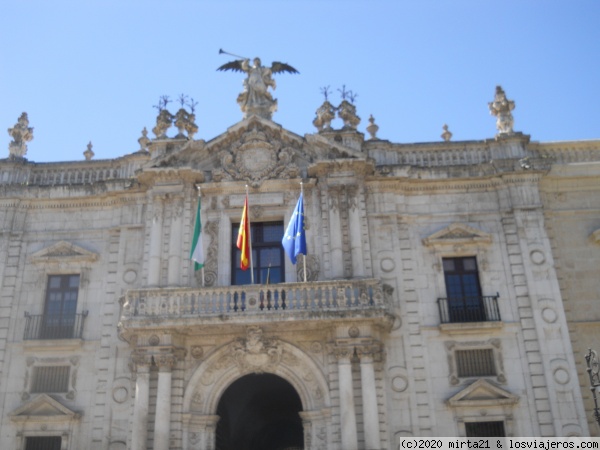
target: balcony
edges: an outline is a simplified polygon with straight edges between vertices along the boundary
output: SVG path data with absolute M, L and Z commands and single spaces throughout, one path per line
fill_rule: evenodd
M 382 287 L 377 279 L 359 280 L 327 281 L 303 283 L 285 283 L 269 285 L 253 285 L 195 288 L 162 288 L 131 290 L 127 292 L 122 300 L 123 307 L 121 321 L 122 331 L 127 335 L 127 330 L 158 327 L 188 328 L 202 325 L 204 330 L 211 325 L 222 326 L 223 322 L 230 324 L 257 324 L 275 321 L 284 321 L 290 326 L 297 324 L 326 320 L 364 320 L 389 322 L 390 318 Z
M 88 314 L 85 310 L 83 313 L 77 314 L 53 315 L 31 315 L 26 312 L 25 315 L 26 321 L 25 325 L 24 340 L 53 340 L 76 339 L 81 339 L 83 331 L 84 321 Z
M 440 316 L 441 324 L 458 323 L 489 322 L 497 322 L 501 321 L 498 305 L 499 293 L 495 296 L 478 296 L 474 297 L 470 296 L 445 298 L 438 298 L 438 305 Z

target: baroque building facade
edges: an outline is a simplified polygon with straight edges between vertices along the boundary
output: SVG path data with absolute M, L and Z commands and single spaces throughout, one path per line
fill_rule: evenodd
M 275 99 L 253 105 L 249 100 L 258 94 L 249 87 L 240 102 L 245 118 L 208 142 L 194 137 L 198 130 L 193 111 L 160 109 L 152 140 L 144 129 L 138 152 L 110 160 L 94 160 L 91 144 L 83 161 L 38 164 L 25 159 L 27 144 L 34 136 L 25 113 L 12 129 L 8 157 L 0 162 L 0 447 L 23 449 L 396 449 L 400 436 L 598 436 L 583 358 L 588 348 L 600 344 L 598 297 L 600 254 L 600 141 L 541 143 L 513 130 L 513 104 L 499 87 L 489 109 L 497 118 L 497 135 L 487 140 L 454 142 L 446 126 L 440 142 L 405 144 L 380 140 L 372 117 L 367 137 L 356 128 L 360 122 L 351 98 L 334 107 L 328 100 L 317 110 L 316 133 L 299 136 L 272 121 Z M 299 195 L 302 181 L 308 254 L 293 266 L 283 253 L 280 242 Z M 237 266 L 236 232 L 247 191 L 249 197 L 255 284 Z M 206 261 L 203 271 L 195 271 L 189 257 L 199 196 Z M 173 123 L 179 133 L 168 137 Z

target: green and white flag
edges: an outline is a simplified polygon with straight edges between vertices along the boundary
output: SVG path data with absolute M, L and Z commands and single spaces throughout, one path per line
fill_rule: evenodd
M 195 262 L 194 265 L 194 270 L 196 271 L 204 267 L 204 253 L 203 249 L 201 231 L 202 233 L 201 216 L 201 199 L 199 196 L 198 200 L 198 204 L 192 246 L 190 255 L 190 259 Z

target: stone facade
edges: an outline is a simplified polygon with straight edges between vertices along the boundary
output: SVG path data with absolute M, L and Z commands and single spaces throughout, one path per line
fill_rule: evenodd
M 322 107 L 315 122 L 319 132 L 299 136 L 266 118 L 250 115 L 211 141 L 195 140 L 195 116 L 188 113 L 172 139 L 167 133 L 176 115 L 161 109 L 152 141 L 144 130 L 139 152 L 115 159 L 38 164 L 23 157 L 34 130 L 23 125 L 27 135 L 0 165 L 0 447 L 23 449 L 36 437 L 55 437 L 62 449 L 228 449 L 219 436 L 227 434 L 219 412 L 227 392 L 240 380 L 282 379 L 298 397 L 303 449 L 395 449 L 400 436 L 467 436 L 474 424 L 500 424 L 506 436 L 597 436 L 583 355 L 600 343 L 599 275 L 600 251 L 600 141 L 539 143 L 513 130 L 512 103 L 500 88 L 490 107 L 500 123 L 497 137 L 481 141 L 453 142 L 446 126 L 442 142 L 403 144 L 376 139 L 377 127 L 371 118 L 370 140 L 357 130 L 356 107 L 346 100 L 344 108 Z M 239 220 L 248 185 L 251 222 L 289 222 L 303 181 L 308 257 L 296 266 L 285 260 L 284 283 L 233 285 L 232 229 Z M 474 260 L 479 294 L 458 300 L 450 295 L 448 263 L 466 264 Z M 198 194 L 202 199 L 203 242 L 206 261 L 203 273 L 194 271 L 189 259 Z M 51 320 L 50 303 L 69 309 L 58 326 Z M 66 284 L 72 278 L 75 288 L 58 286 L 58 304 L 50 280 Z M 334 112 L 345 123 L 336 130 Z

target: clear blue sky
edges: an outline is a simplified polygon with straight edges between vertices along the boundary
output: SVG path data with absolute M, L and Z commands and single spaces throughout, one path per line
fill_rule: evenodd
M 456 140 L 486 139 L 495 136 L 495 118 L 489 115 L 487 103 L 492 100 L 497 83 L 503 86 L 509 99 L 515 100 L 515 130 L 530 134 L 533 141 L 600 139 L 600 0 L 557 1 L 511 0 L 502 1 L 420 0 L 280 0 L 274 1 L 116 0 L 21 0 L 4 2 L 0 22 L 0 129 L 0 158 L 7 158 L 10 139 L 6 129 L 14 125 L 21 112 L 26 111 L 35 132 L 26 157 L 31 161 L 81 160 L 88 141 L 92 141 L 96 159 L 115 158 L 138 150 L 137 140 L 144 125 L 150 131 L 155 123 L 157 98 L 164 94 L 174 99 L 183 92 L 197 100 L 198 139 L 211 140 L 243 118 L 235 99 L 242 88 L 243 74 L 215 71 L 218 66 L 232 59 L 218 54 L 219 47 L 236 54 L 261 58 L 263 62 L 284 61 L 299 69 L 301 75 L 276 75 L 279 109 L 273 120 L 298 134 L 312 133 L 315 110 L 323 102 L 320 87 L 331 85 L 333 104 L 341 101 L 336 90 L 344 85 L 359 95 L 355 102 L 362 120 L 358 130 L 364 131 L 371 113 L 377 120 L 380 138 L 401 143 L 439 141 L 443 123 L 447 123 Z

